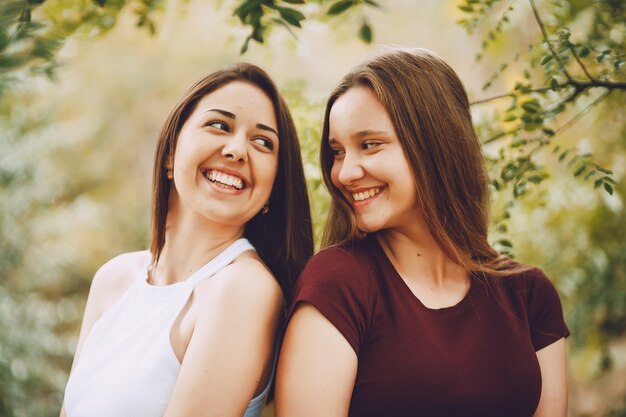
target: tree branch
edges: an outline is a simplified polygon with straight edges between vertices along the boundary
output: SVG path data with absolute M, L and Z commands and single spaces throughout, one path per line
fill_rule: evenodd
M 559 133 L 566 129 L 570 127 L 586 114 L 589 110 L 597 105 L 611 93 L 610 89 L 599 96 L 571 119 L 562 125 L 557 128 L 553 133 L 548 135 L 545 139 L 541 139 L 536 147 L 529 151 L 528 156 L 530 157 L 536 152 L 544 146 L 549 143 L 550 139 L 551 139 Z
M 587 112 L 610 94 L 614 90 L 607 90 L 567 122 L 560 126 L 551 134 L 546 139 L 542 139 L 537 147 L 529 152 L 529 156 L 548 142 L 547 141 L 558 133 L 574 124 L 579 119 Z M 518 132 L 523 128 L 523 124 L 511 129 L 512 130 L 499 132 L 482 142 L 482 145 L 486 145 L 497 141 L 505 137 Z M 576 96 L 580 94 L 579 90 L 574 92 L 572 95 L 558 103 L 558 104 L 552 107 L 555 108 L 568 103 L 574 100 Z
M 519 126 L 511 130 L 500 132 L 494 135 L 482 142 L 483 146 L 494 142 L 502 138 L 520 131 L 522 127 L 520 126 Z
M 610 91 L 617 90 L 626 90 L 626 82 L 620 82 L 604 81 L 591 78 L 590 81 L 569 80 L 566 82 L 558 84 L 557 89 L 563 89 L 569 87 L 573 87 L 575 91 L 574 95 L 567 100 L 570 101 L 577 96 L 586 90 L 593 88 L 602 87 Z M 470 105 L 475 105 L 484 104 L 505 98 L 512 97 L 518 94 L 517 92 L 512 92 L 491 97 L 471 102 Z M 552 87 L 539 87 L 521 91 L 523 93 L 544 93 L 553 89 Z
M 573 80 L 563 63 L 554 49 L 552 43 L 549 41 L 547 31 L 543 22 L 539 14 L 535 4 L 534 0 L 529 0 L 533 13 L 542 33 L 543 40 L 548 46 L 551 53 L 553 57 L 559 65 L 563 73 L 569 81 L 573 81 Z
M 570 50 L 575 59 L 589 80 L 593 82 L 595 80 L 588 71 L 585 65 L 583 64 L 575 50 L 573 46 L 572 47 L 571 45 Z

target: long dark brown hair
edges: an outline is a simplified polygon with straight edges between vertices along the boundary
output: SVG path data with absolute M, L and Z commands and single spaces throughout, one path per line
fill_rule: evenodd
M 290 296 L 292 286 L 307 260 L 312 256 L 313 250 L 312 226 L 309 203 L 297 133 L 287 105 L 267 73 L 258 67 L 247 63 L 241 63 L 208 75 L 196 82 L 177 103 L 167 118 L 159 136 L 153 172 L 152 201 L 152 236 L 150 249 L 154 262 L 158 261 L 165 242 L 165 228 L 172 181 L 167 179 L 166 168 L 167 160 L 174 157 L 179 134 L 184 123 L 193 112 L 197 104 L 203 97 L 222 86 L 231 82 L 240 81 L 251 83 L 259 88 L 266 94 L 273 104 L 280 143 L 278 158 L 278 167 L 269 202 L 269 212 L 265 214 L 258 214 L 246 223 L 244 235 L 252 243 L 260 257 L 273 273 L 280 285 L 286 298 Z
M 334 156 L 329 144 L 329 115 L 335 101 L 352 87 L 364 87 L 370 90 L 388 113 L 412 172 L 417 189 L 418 204 L 431 234 L 448 257 L 469 271 L 476 271 L 498 275 L 507 275 L 522 268 L 497 252 L 488 243 L 488 226 L 489 200 L 488 179 L 481 147 L 472 123 L 467 94 L 458 76 L 443 60 L 426 50 L 394 48 L 360 65 L 343 78 L 328 100 L 325 112 L 320 155 L 324 181 L 332 196 L 332 200 L 322 242 L 323 247 L 353 243 L 365 235 L 358 230 L 352 208 L 340 191 L 333 185 L 330 176 Z

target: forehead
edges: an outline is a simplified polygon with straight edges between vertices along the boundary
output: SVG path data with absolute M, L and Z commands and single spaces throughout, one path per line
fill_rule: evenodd
M 212 109 L 217 109 L 229 111 L 238 117 L 248 117 L 253 118 L 256 122 L 275 127 L 276 123 L 275 118 L 275 110 L 271 100 L 262 89 L 255 85 L 244 81 L 234 81 L 223 85 L 201 98 L 196 107 L 196 113 L 201 112 L 203 113 Z
M 348 135 L 358 131 L 378 131 L 385 130 L 394 131 L 393 126 L 391 121 L 387 112 L 370 89 L 365 87 L 353 87 L 348 90 L 336 100 L 331 109 L 329 116 L 329 128 L 332 136 L 337 135 L 342 137 L 344 133 Z

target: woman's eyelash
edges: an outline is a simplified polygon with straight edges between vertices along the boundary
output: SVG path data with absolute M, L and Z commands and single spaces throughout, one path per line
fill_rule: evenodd
M 366 142 L 362 144 L 363 149 L 368 150 L 376 147 L 377 146 L 381 144 L 380 142 Z
M 274 144 L 271 140 L 264 138 L 258 137 L 260 138 L 255 138 L 254 141 L 258 143 L 261 142 L 263 142 L 260 144 L 270 150 L 273 150 L 274 148 Z
M 205 124 L 205 127 L 210 127 L 224 131 L 230 133 L 231 130 L 228 124 L 220 120 L 211 120 Z M 274 144 L 271 140 L 262 137 L 258 137 L 253 139 L 254 142 L 270 150 L 274 150 Z
M 225 123 L 225 122 L 218 120 L 212 120 L 205 124 L 207 125 L 204 126 L 210 127 L 208 126 L 213 127 L 221 130 L 228 131 L 226 132 L 230 131 L 228 124 Z

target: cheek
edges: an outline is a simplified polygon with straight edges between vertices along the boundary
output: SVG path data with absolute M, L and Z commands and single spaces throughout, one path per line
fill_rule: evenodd
M 276 158 L 268 159 L 269 160 L 263 162 L 260 166 L 263 167 L 257 176 L 258 180 L 257 184 L 263 183 L 264 185 L 257 190 L 260 194 L 266 195 L 264 194 L 270 195 L 277 175 L 278 167 L 278 162 Z
M 341 162 L 339 161 L 335 161 L 332 166 L 331 169 L 330 174 L 330 178 L 332 183 L 335 187 L 340 188 L 341 185 L 338 179 L 338 176 L 341 169 Z

